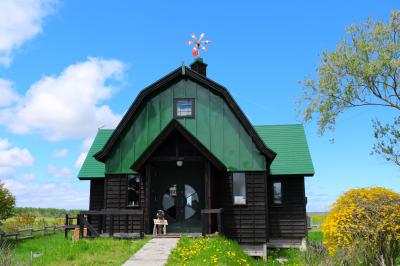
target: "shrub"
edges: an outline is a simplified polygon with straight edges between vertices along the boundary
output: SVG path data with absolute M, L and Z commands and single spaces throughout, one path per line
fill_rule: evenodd
M 36 217 L 32 215 L 20 215 L 15 217 L 15 222 L 17 226 L 19 229 L 23 229 L 29 227 L 33 227 L 33 226 L 35 222 Z
M 322 230 L 324 234 L 324 244 L 327 248 L 330 255 L 341 255 L 344 260 L 359 264 L 388 265 L 394 265 L 394 261 L 400 254 L 400 194 L 394 192 L 388 189 L 378 187 L 370 188 L 354 189 L 350 190 L 340 197 L 332 207 L 330 212 L 322 225 Z
M 20 215 L 9 219 L 5 221 L 1 228 L 2 228 L 2 230 L 8 233 L 12 233 L 19 229 L 23 229 L 31 227 L 34 227 L 35 223 L 36 217 L 32 215 Z
M 13 210 L 15 206 L 15 198 L 11 193 L 4 185 L 0 180 L 0 225 L 3 220 L 5 220 L 13 215 Z

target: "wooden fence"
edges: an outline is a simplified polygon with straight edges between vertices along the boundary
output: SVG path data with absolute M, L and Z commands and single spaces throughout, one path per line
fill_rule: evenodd
M 45 226 L 41 228 L 37 229 L 32 228 L 20 229 L 13 233 L 8 233 L 0 232 L 0 243 L 3 239 L 10 238 L 14 238 L 16 241 L 26 239 L 34 238 L 34 233 L 41 232 L 42 232 L 42 235 L 46 235 L 55 234 L 56 230 L 63 229 L 66 227 L 64 226 L 55 225 L 51 225 L 49 226 Z

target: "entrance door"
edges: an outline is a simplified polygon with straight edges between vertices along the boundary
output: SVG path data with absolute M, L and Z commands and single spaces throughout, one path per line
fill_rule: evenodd
M 201 232 L 201 211 L 204 207 L 204 164 L 199 162 L 183 162 L 182 166 L 178 167 L 176 162 L 165 162 L 161 163 L 157 163 L 153 169 L 151 184 L 151 193 L 152 197 L 151 206 L 151 223 L 156 214 L 157 210 L 163 210 L 168 221 L 167 232 Z

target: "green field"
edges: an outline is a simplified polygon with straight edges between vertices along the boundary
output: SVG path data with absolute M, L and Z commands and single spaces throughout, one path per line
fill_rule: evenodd
M 63 234 L 55 234 L 57 235 L 44 236 L 29 240 L 25 240 L 17 243 L 11 242 L 14 246 L 13 255 L 13 265 L 58 265 L 62 266 L 73 265 L 120 265 L 124 262 L 145 244 L 150 238 L 135 241 L 125 240 L 116 240 L 109 238 L 98 238 L 91 240 L 86 239 L 77 241 L 73 241 L 69 239 L 65 239 Z M 32 252 L 42 254 L 42 256 L 35 258 L 31 260 L 31 256 Z
M 77 210 L 71 210 L 48 208 L 42 208 L 20 207 L 16 207 L 13 211 L 14 216 L 4 221 L 0 226 L 0 230 L 1 230 L 7 233 L 12 233 L 19 229 L 33 228 L 38 229 L 44 226 L 53 225 L 64 225 L 65 221 L 65 215 L 68 214 L 72 216 L 75 216 L 81 211 Z

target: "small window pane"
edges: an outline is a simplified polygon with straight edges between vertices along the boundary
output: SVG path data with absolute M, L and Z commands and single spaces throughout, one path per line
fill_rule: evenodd
M 136 175 L 129 175 L 128 178 L 128 207 L 135 207 L 139 206 L 139 202 L 140 182 L 140 176 Z
M 176 113 L 177 117 L 189 117 L 193 116 L 193 100 L 189 99 L 184 99 L 180 100 L 176 100 Z
M 233 188 L 234 204 L 238 205 L 245 204 L 246 204 L 246 186 L 245 173 L 233 173 Z
M 280 182 L 274 182 L 273 185 L 273 203 L 276 204 L 282 204 L 282 183 Z

